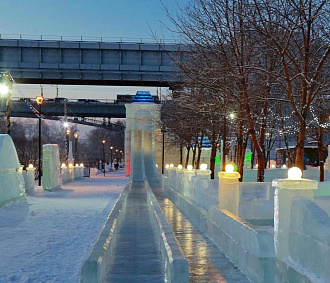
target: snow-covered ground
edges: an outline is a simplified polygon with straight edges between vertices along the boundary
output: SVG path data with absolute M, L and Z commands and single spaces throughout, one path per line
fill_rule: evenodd
M 62 185 L 62 189 L 54 192 L 44 192 L 41 187 L 36 187 L 36 193 L 32 196 L 27 196 L 27 202 L 19 202 L 0 208 L 0 282 L 79 282 L 81 265 L 88 255 L 111 210 L 128 181 L 124 175 L 124 171 L 122 169 L 110 173 L 98 175 L 91 174 L 91 179 L 87 178 L 74 182 Z

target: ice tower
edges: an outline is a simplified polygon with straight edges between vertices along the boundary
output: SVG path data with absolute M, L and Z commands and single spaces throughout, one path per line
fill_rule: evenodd
M 157 185 L 160 179 L 156 170 L 155 147 L 155 137 L 156 121 L 159 120 L 161 106 L 154 103 L 149 91 L 138 91 L 132 104 L 126 104 L 126 120 L 125 143 L 125 161 L 126 175 L 129 175 L 133 182 L 141 182 L 145 180 L 148 180 L 150 184 Z

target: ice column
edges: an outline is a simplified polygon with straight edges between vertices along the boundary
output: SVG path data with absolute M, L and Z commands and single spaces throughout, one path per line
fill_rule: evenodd
M 313 199 L 314 195 L 313 190 L 318 188 L 318 183 L 315 181 L 307 179 L 297 179 L 289 178 L 287 179 L 281 179 L 273 181 L 273 185 L 278 185 L 275 191 L 274 204 L 274 241 L 276 256 L 282 261 L 289 256 L 290 230 L 292 215 L 291 216 L 292 203 L 292 199 L 297 198 Z
M 219 208 L 221 209 L 225 209 L 233 214 L 238 216 L 239 206 L 239 182 L 240 174 L 237 172 L 220 172 L 218 173 L 219 179 Z
M 0 134 L 0 197 L 0 207 L 8 203 L 25 195 L 24 190 L 24 179 L 22 173 L 21 166 L 19 162 L 15 146 L 10 136 L 6 134 Z
M 23 172 L 24 179 L 25 183 L 25 192 L 28 194 L 33 194 L 35 190 L 35 167 L 31 166 L 33 167 L 27 167 L 25 172 Z
M 61 184 L 60 164 L 59 153 L 58 145 L 56 144 L 45 144 L 47 145 L 43 145 L 43 177 L 42 182 L 43 188 L 44 190 L 51 191 L 55 189 L 60 188 Z

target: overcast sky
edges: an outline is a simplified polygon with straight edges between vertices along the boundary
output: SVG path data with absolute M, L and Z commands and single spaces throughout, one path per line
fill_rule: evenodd
M 9 35 L 44 35 L 65 36 L 76 37 L 74 36 L 113 38 L 115 42 L 119 38 L 140 38 L 147 39 L 152 37 L 153 32 L 160 38 L 170 40 L 174 38 L 164 25 L 173 29 L 160 0 L 46 0 L 12 0 L 10 1 L 1 1 L 0 18 L 0 33 L 5 37 Z M 71 98 L 103 98 L 105 94 L 114 98 L 116 94 L 135 94 L 137 88 L 131 87 L 99 87 L 91 86 L 87 87 L 77 86 L 59 86 L 60 96 Z M 183 6 L 190 0 L 163 0 L 164 5 L 168 8 L 171 14 L 175 15 L 178 6 Z M 40 85 L 20 85 L 20 88 L 26 97 L 33 97 L 40 93 Z M 44 93 L 46 97 L 54 97 L 56 94 L 56 87 L 48 85 L 44 87 Z M 147 88 L 139 87 L 138 90 L 150 90 L 154 96 L 158 93 L 156 88 Z M 13 90 L 12 96 L 20 96 L 17 91 Z

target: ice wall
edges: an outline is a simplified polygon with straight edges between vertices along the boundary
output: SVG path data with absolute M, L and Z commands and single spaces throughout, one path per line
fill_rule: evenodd
M 56 144 L 45 144 L 47 145 L 43 145 L 43 177 L 42 181 L 43 189 L 49 191 L 51 191 L 55 189 L 60 188 L 61 184 L 60 165 L 59 152 L 58 145 Z
M 13 142 L 10 136 L 6 134 L 0 134 L 0 206 L 2 206 L 25 195 L 24 190 L 24 186 L 25 186 L 20 163 L 19 162 L 16 150 Z

